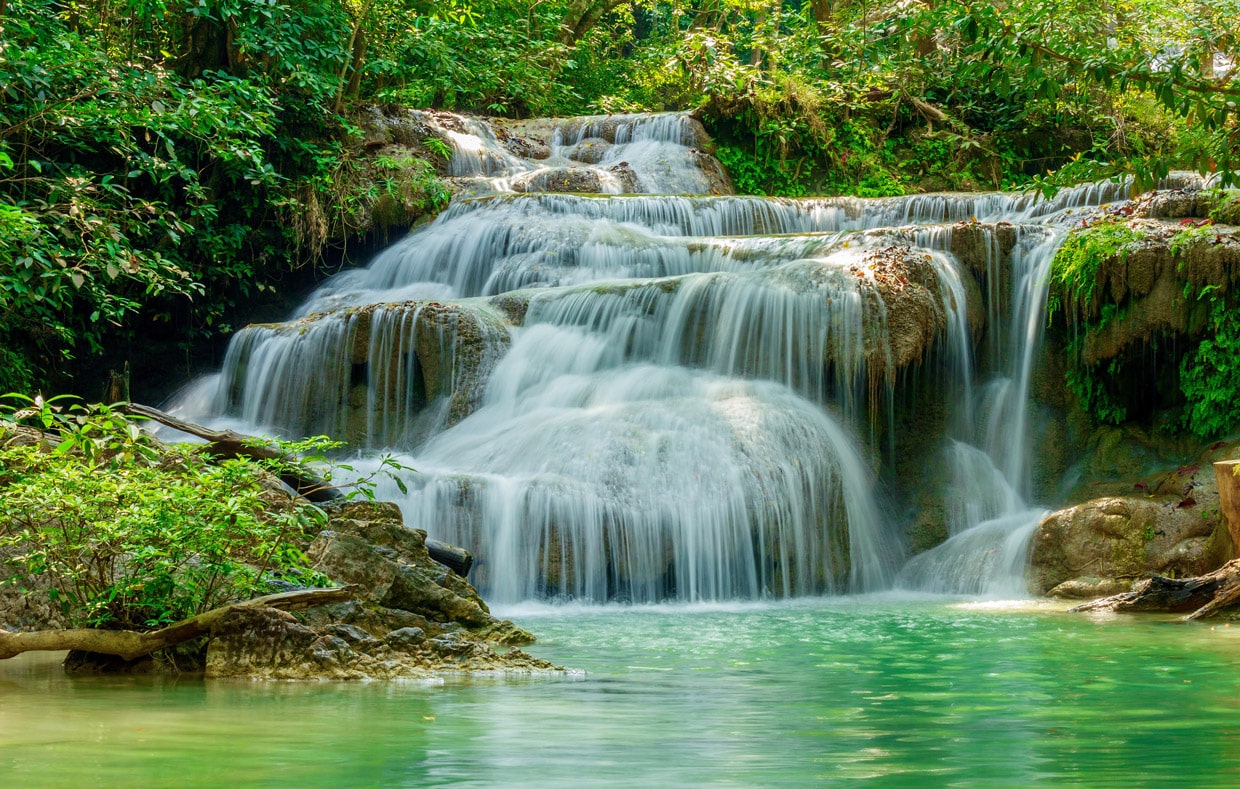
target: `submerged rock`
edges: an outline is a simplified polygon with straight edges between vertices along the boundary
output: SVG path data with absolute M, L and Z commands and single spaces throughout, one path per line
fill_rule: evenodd
M 384 679 L 429 677 L 452 673 L 548 673 L 559 669 L 518 649 L 498 651 L 489 643 L 451 632 L 433 638 L 419 637 L 420 628 L 404 627 L 377 639 L 360 628 L 344 625 L 310 626 L 299 621 L 293 615 L 270 609 L 243 610 L 229 619 L 222 631 L 212 639 L 207 651 L 205 675 L 211 678 L 283 679 Z

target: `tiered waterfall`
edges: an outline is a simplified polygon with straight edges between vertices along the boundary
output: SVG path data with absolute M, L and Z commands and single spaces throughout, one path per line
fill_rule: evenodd
M 569 120 L 554 128 L 543 160 L 522 159 L 479 119 L 461 119 L 442 135 L 457 147 L 452 169 L 470 195 L 360 268 L 339 274 L 313 295 L 287 324 L 248 327 L 235 338 L 221 374 L 199 384 L 181 407 L 190 416 L 288 436 L 324 433 L 350 442 L 365 466 L 386 451 L 414 470 L 379 493 L 400 502 L 409 523 L 477 554 L 476 583 L 493 599 L 704 600 L 872 591 L 899 587 L 960 593 L 1021 593 L 1024 545 L 1041 512 L 1032 506 L 1026 401 L 1041 327 L 1047 266 L 1072 210 L 1120 198 L 1118 187 L 1094 186 L 1063 192 L 1052 202 L 1021 194 L 924 195 L 884 199 L 786 199 L 690 194 L 724 190 L 695 120 L 676 114 Z M 941 507 L 947 542 L 908 561 L 908 529 L 916 506 L 895 471 L 895 456 L 906 451 L 907 412 L 947 414 L 913 424 L 924 462 L 942 467 Z M 568 176 L 607 195 L 539 193 L 539 189 Z

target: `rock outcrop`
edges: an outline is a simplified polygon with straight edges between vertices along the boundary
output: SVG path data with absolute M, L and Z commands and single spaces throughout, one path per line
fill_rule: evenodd
M 1195 295 L 1210 287 L 1225 293 L 1234 288 L 1240 277 L 1240 228 L 1219 225 L 1187 226 L 1176 223 L 1151 220 L 1131 220 L 1128 225 L 1142 237 L 1105 260 L 1098 274 L 1098 285 L 1093 302 L 1087 305 L 1086 320 L 1098 320 L 1105 304 L 1113 304 L 1122 308 L 1083 336 L 1080 364 L 1095 365 L 1113 358 L 1137 344 L 1147 344 L 1159 335 L 1200 336 L 1205 327 L 1205 311 L 1197 308 Z
M 870 369 L 894 377 L 896 372 L 923 359 L 928 351 L 943 334 L 946 326 L 946 315 L 938 277 L 927 255 L 905 246 L 890 246 L 867 253 L 862 264 L 854 268 L 854 274 L 871 277 L 883 305 L 884 325 L 867 321 L 865 342 Z
M 321 505 L 326 520 L 311 541 L 299 544 L 328 589 L 292 590 L 251 601 L 235 601 L 155 632 L 103 631 L 68 631 L 74 633 L 105 633 L 120 637 L 102 645 L 104 649 L 123 648 L 109 655 L 74 651 L 66 661 L 66 671 L 77 674 L 203 671 L 206 676 L 284 679 L 336 679 L 422 677 L 446 673 L 505 673 L 556 672 L 562 670 L 513 647 L 534 642 L 533 636 L 510 621 L 495 618 L 470 582 L 433 558 L 427 547 L 426 531 L 405 526 L 399 508 L 393 503 L 337 500 Z M 19 587 L 0 576 L 0 628 L 44 639 L 70 626 L 67 617 L 34 575 Z M 288 492 L 272 474 L 263 482 L 262 506 L 269 512 L 314 506 Z M 54 446 L 42 432 L 0 422 L 0 444 Z M 7 567 L 5 559 L 24 549 L 21 543 L 6 539 L 0 547 L 0 572 Z M 14 654 L 31 649 L 66 649 L 26 640 Z M 133 637 L 154 637 L 160 642 L 139 650 Z M 157 453 L 162 445 L 153 440 L 150 447 Z M 0 485 L 5 484 L 5 470 L 0 468 Z
M 290 435 L 332 434 L 355 446 L 386 446 L 412 429 L 420 417 L 445 427 L 459 422 L 480 406 L 490 372 L 508 348 L 511 337 L 503 315 L 484 304 L 407 301 L 320 313 L 288 323 L 247 326 L 226 361 L 225 384 L 229 407 L 244 411 L 252 406 L 241 400 L 252 370 L 265 371 L 264 364 L 275 366 L 285 374 L 263 381 L 262 418 Z M 312 332 L 318 334 L 317 344 L 296 343 L 295 339 Z M 327 354 L 327 366 L 319 352 Z
M 316 568 L 334 581 L 356 585 L 358 600 L 314 609 L 298 616 L 268 609 L 239 612 L 211 638 L 206 651 L 205 676 L 283 679 L 340 679 L 414 677 L 461 672 L 551 672 L 559 669 L 510 646 L 531 643 L 534 637 L 511 622 L 494 618 L 471 584 L 429 558 L 424 530 L 406 528 L 394 503 L 354 502 L 331 506 L 329 524 L 307 551 Z

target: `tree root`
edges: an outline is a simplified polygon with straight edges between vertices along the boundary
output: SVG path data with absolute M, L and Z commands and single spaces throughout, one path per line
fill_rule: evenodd
M 1174 579 L 1157 576 L 1136 583 L 1132 591 L 1100 599 L 1072 608 L 1070 612 L 1112 611 L 1119 612 L 1161 612 L 1185 614 L 1184 622 L 1211 617 L 1240 604 L 1240 559 L 1235 559 L 1206 575 L 1184 579 Z
M 332 588 L 300 590 L 270 595 L 213 609 L 173 624 L 160 630 L 148 632 L 88 629 L 13 632 L 0 629 L 0 659 L 7 659 L 26 652 L 40 651 L 80 650 L 118 656 L 126 660 L 132 660 L 211 632 L 236 611 L 253 608 L 273 608 L 286 611 L 296 611 L 353 599 L 354 586 Z

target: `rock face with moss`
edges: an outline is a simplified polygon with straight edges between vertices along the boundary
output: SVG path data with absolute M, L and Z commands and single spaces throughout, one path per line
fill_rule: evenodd
M 224 629 L 210 640 L 206 653 L 205 676 L 283 679 L 331 678 L 335 679 L 415 677 L 449 673 L 521 673 L 558 671 L 556 667 L 512 647 L 534 642 L 533 636 L 506 620 L 495 619 L 469 582 L 431 559 L 426 550 L 424 530 L 406 528 L 395 504 L 360 502 L 332 506 L 328 526 L 311 544 L 308 553 L 316 568 L 335 582 L 356 585 L 358 600 L 310 610 L 300 617 L 274 610 L 247 611 L 230 619 Z
M 1237 284 L 1240 280 L 1240 228 L 1217 221 L 1231 216 L 1228 206 L 1203 193 L 1177 190 L 1149 195 L 1125 205 L 1089 227 L 1076 231 L 1063 245 L 1053 265 L 1050 304 L 1053 337 L 1065 345 L 1067 358 L 1066 383 L 1080 406 L 1096 423 L 1169 421 L 1205 439 L 1224 435 L 1240 424 L 1240 416 L 1231 405 L 1240 394 L 1240 380 L 1229 361 L 1240 348 L 1240 319 L 1236 318 Z
M 1034 386 L 1042 407 L 1053 412 L 1058 453 L 1073 464 L 1057 469 L 1057 499 L 1078 504 L 1049 516 L 1036 530 L 1030 582 L 1033 591 L 1080 598 L 1124 591 L 1135 581 L 1153 574 L 1180 576 L 1212 571 L 1235 550 L 1220 532 L 1217 494 L 1209 462 L 1235 456 L 1237 445 L 1218 441 L 1203 453 L 1202 445 L 1233 432 L 1240 420 L 1235 404 L 1240 393 L 1235 361 L 1240 344 L 1240 321 L 1236 317 L 1236 286 L 1240 279 L 1240 230 L 1232 225 L 1235 201 L 1201 190 L 1175 189 L 1151 193 L 1088 218 L 1063 244 L 1052 266 L 1047 353 L 1056 361 Z

